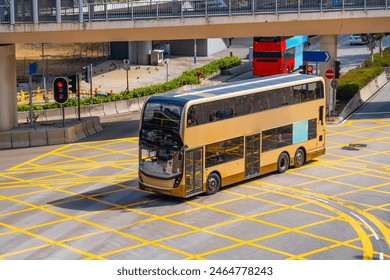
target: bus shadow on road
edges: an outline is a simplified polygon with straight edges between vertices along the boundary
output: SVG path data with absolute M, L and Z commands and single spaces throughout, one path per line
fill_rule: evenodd
M 105 186 L 100 188 L 79 193 L 48 202 L 46 203 L 55 207 L 80 211 L 106 211 L 110 210 L 129 211 L 136 208 L 148 208 L 164 206 L 171 206 L 183 203 L 183 199 L 167 196 L 152 193 L 138 189 L 138 180 L 133 180 L 113 185 Z

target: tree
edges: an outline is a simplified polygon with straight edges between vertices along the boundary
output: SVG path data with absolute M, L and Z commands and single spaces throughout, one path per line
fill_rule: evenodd
M 363 36 L 362 34 L 362 39 L 365 44 L 370 52 L 370 59 L 372 63 L 374 60 L 374 51 L 376 47 L 376 41 L 375 36 L 377 34 L 364 34 Z

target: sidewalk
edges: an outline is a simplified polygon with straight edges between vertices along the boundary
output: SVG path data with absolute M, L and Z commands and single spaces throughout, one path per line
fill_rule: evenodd
M 194 57 L 181 57 L 171 56 L 169 59 L 168 65 L 165 64 L 157 66 L 141 65 L 131 65 L 128 75 L 129 85 L 129 90 L 154 84 L 160 84 L 178 77 L 184 72 L 195 69 L 220 58 L 232 55 L 240 57 L 243 60 L 247 59 L 249 52 L 249 48 L 252 43 L 252 38 L 238 38 L 232 40 L 232 46 L 222 51 L 207 57 L 196 57 L 196 63 L 194 63 Z M 114 94 L 126 90 L 127 85 L 126 72 L 123 68 L 123 61 L 115 60 L 111 60 L 93 68 L 94 75 L 93 80 L 93 90 L 97 89 L 99 92 L 106 93 L 112 91 Z M 90 89 L 90 85 L 82 81 L 80 89 L 88 91 Z

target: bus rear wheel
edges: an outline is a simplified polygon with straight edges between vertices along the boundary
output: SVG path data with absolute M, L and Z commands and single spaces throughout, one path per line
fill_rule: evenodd
M 284 152 L 280 154 L 277 163 L 277 169 L 279 173 L 284 173 L 289 167 L 290 162 L 289 155 L 285 152 Z
M 221 187 L 221 180 L 220 176 L 216 173 L 213 173 L 209 175 L 206 182 L 206 191 L 207 195 L 211 195 L 217 193 Z
M 294 168 L 297 168 L 303 166 L 305 162 L 305 153 L 303 149 L 299 148 L 295 153 L 294 160 Z

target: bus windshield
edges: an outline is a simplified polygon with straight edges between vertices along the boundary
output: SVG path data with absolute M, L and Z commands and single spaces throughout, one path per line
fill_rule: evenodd
M 143 117 L 143 125 L 151 125 L 160 127 L 164 127 L 176 129 L 180 129 L 180 123 L 183 107 L 182 105 L 169 102 L 160 101 L 156 102 L 151 101 L 146 104 Z
M 168 179 L 181 174 L 182 170 L 182 144 L 178 132 L 174 130 L 166 130 L 143 127 L 141 130 L 140 139 L 140 151 L 141 155 L 140 170 L 147 175 Z

